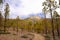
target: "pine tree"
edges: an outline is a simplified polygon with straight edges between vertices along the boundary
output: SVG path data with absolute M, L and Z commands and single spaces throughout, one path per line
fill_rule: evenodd
M 53 10 L 56 10 L 58 7 L 57 2 L 54 0 L 46 0 L 43 5 L 45 5 L 46 8 L 47 6 L 48 12 L 50 12 L 51 17 L 51 21 L 52 29 L 53 39 L 55 40 L 54 28 L 53 21 L 53 17 L 52 13 L 53 15 Z M 53 7 L 53 8 L 52 9 L 52 7 Z
M 48 11 L 46 7 L 46 2 L 44 2 L 43 5 L 44 6 L 42 10 L 44 14 L 44 18 L 45 30 L 45 34 L 47 34 L 47 27 L 46 16 L 47 11 Z
M 5 10 L 5 15 L 4 13 L 5 18 L 4 25 L 4 33 L 6 31 L 7 23 L 7 21 L 9 17 L 9 5 L 10 4 L 6 3 Z
M 53 18 L 55 19 L 56 23 L 56 25 L 58 37 L 60 37 L 59 27 L 58 24 L 58 20 L 60 19 L 58 19 L 60 16 L 55 10 L 54 13 Z

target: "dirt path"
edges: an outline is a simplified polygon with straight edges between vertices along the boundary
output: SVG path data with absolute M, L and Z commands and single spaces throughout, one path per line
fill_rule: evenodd
M 35 34 L 34 32 L 35 38 L 34 36 L 33 40 L 45 40 L 45 38 L 40 34 Z
M 9 32 L 12 34 L 0 34 L 0 40 L 45 40 L 45 38 L 40 34 L 33 33 L 25 31 L 23 31 L 23 32 L 19 30 L 18 34 L 16 31 L 13 31 L 12 28 Z M 22 35 L 25 35 L 29 38 L 21 38 Z

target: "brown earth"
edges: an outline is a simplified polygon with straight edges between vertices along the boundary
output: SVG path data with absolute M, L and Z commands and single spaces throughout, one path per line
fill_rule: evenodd
M 45 40 L 45 39 L 41 34 L 33 33 L 25 31 L 23 31 L 19 30 L 18 32 L 14 31 L 11 29 L 9 29 L 10 34 L 0 34 L 0 40 Z M 22 36 L 26 36 L 27 37 L 22 37 Z

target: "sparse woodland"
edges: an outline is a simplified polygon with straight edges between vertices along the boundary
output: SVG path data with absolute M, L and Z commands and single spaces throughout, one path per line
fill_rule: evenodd
M 44 34 L 48 36 L 52 35 L 54 39 L 55 40 L 56 37 L 60 38 L 60 15 L 55 10 L 58 8 L 58 6 L 56 6 L 57 4 L 56 4 L 56 1 L 46 1 L 46 2 L 43 2 L 43 6 L 44 8 L 42 10 L 44 12 L 44 18 L 40 18 L 40 20 L 36 20 L 34 21 L 34 20 L 32 20 L 30 18 L 26 18 L 26 19 L 20 19 L 19 16 L 16 17 L 16 19 L 11 19 L 11 18 L 9 18 L 9 12 L 10 10 L 9 10 L 9 4 L 7 2 L 5 6 L 5 9 L 4 9 L 4 15 L 2 15 L 3 12 L 2 11 L 0 11 L 0 31 L 3 30 L 5 32 L 9 30 L 9 28 L 13 28 L 13 30 L 16 30 L 18 33 L 19 29 L 28 31 L 29 32 L 39 33 L 39 34 L 41 33 L 41 34 Z M 47 14 L 47 12 L 50 12 L 51 18 L 46 18 L 47 15 L 46 14 Z M 52 9 L 51 7 L 53 6 L 54 9 L 54 11 Z M 2 2 L 0 2 L 1 4 Z M 51 2 L 49 3 L 49 2 Z M 52 3 L 50 4 L 50 3 Z M 46 7 L 46 6 L 48 6 Z M 52 12 L 54 12 L 52 13 Z M 52 15 L 52 14 L 54 14 Z M 33 17 L 33 16 L 32 17 Z

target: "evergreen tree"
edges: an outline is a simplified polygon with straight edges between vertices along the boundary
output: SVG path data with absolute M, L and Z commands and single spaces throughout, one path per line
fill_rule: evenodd
M 4 33 L 6 31 L 7 23 L 7 21 L 9 17 L 9 5 L 10 4 L 6 3 L 5 10 L 5 15 L 4 13 L 5 18 L 4 25 Z
M 59 29 L 60 29 L 58 25 L 58 21 L 60 16 L 55 10 L 54 13 L 53 18 L 55 19 L 56 23 L 55 22 L 56 26 L 58 35 L 59 38 L 60 34 Z
M 53 39 L 55 40 L 54 29 L 53 21 L 53 17 L 52 13 L 53 15 L 53 10 L 56 10 L 58 7 L 57 2 L 54 0 L 47 0 L 43 3 L 45 4 L 45 8 L 46 6 L 47 8 L 50 13 L 51 17 L 51 21 L 52 29 Z
M 47 34 L 47 27 L 46 16 L 47 11 L 48 11 L 46 6 L 46 2 L 43 2 L 43 6 L 44 6 L 42 10 L 44 14 L 44 18 L 45 30 L 45 34 Z

